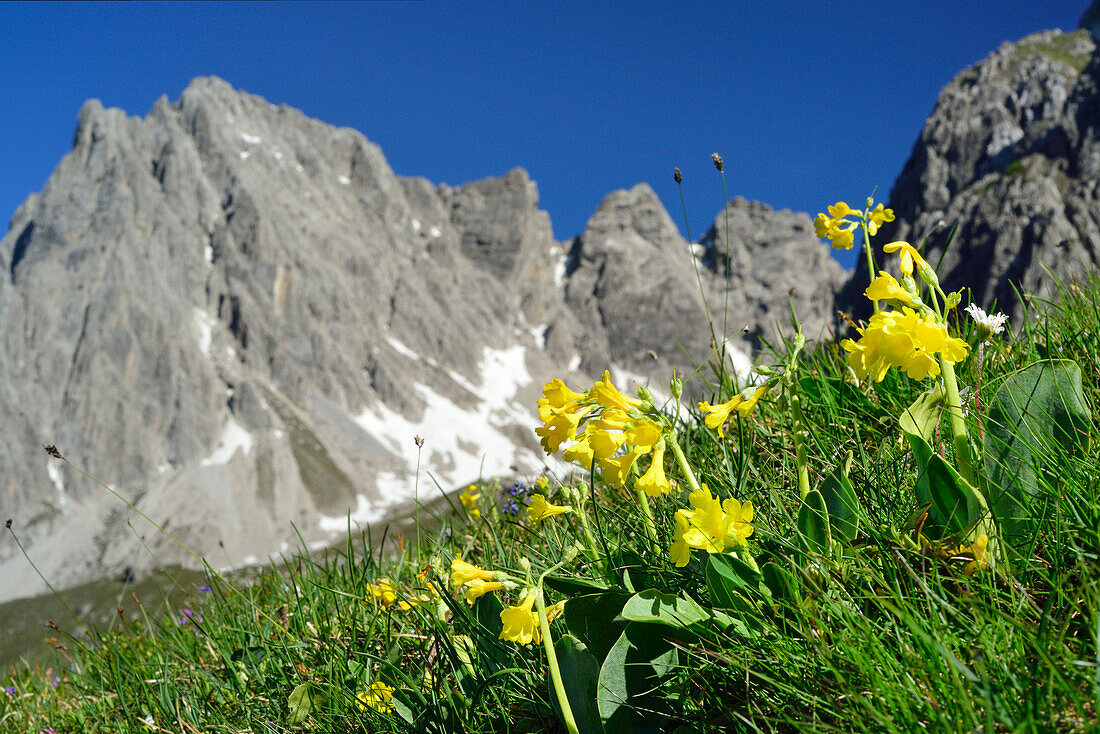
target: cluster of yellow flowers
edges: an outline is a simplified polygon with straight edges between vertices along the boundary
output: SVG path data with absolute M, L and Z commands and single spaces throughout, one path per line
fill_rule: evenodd
M 373 709 L 380 712 L 385 713 L 393 709 L 392 698 L 395 688 L 380 681 L 375 681 L 364 691 L 358 693 L 356 697 L 358 706 L 363 709 Z
M 858 377 L 881 381 L 890 367 L 901 369 L 912 379 L 921 380 L 939 375 L 941 370 L 936 355 L 944 362 L 953 365 L 966 357 L 968 346 L 964 340 L 949 335 L 944 316 L 923 303 L 913 278 L 914 271 L 933 288 L 938 289 L 938 281 L 933 270 L 909 242 L 895 242 L 883 246 L 886 253 L 901 252 L 902 283 L 886 272 L 881 272 L 863 294 L 870 299 L 892 301 L 900 306 L 899 310 L 877 312 L 870 319 L 866 328 L 858 329 L 861 336 L 858 342 L 847 338 L 840 343 L 848 353 L 848 363 Z M 958 294 L 943 297 L 945 304 L 949 309 L 958 303 Z
M 691 549 L 703 550 L 709 553 L 722 553 L 729 547 L 737 548 L 745 545 L 753 532 L 753 507 L 751 501 L 741 502 L 731 498 L 720 501 L 705 485 L 690 494 L 689 499 L 693 509 L 678 509 L 674 517 L 675 526 L 673 542 L 669 550 L 670 558 L 677 567 L 683 567 L 691 560 Z
M 853 209 L 844 202 L 838 202 L 834 205 L 827 207 L 827 214 L 821 212 L 814 218 L 815 235 L 820 238 L 827 238 L 834 249 L 852 249 L 854 242 L 854 231 L 865 221 L 869 235 L 874 236 L 883 223 L 895 221 L 894 212 L 880 204 L 867 211 Z
M 555 453 L 567 443 L 561 454 L 565 460 L 577 463 L 587 469 L 595 468 L 607 483 L 615 487 L 622 487 L 639 457 L 652 453 L 650 467 L 634 485 L 652 497 L 672 491 L 664 473 L 663 462 L 666 447 L 663 428 L 652 417 L 655 413 L 647 403 L 618 391 L 611 382 L 609 372 L 605 371 L 602 377 L 588 391 L 581 393 L 568 388 L 561 379 L 554 378 L 545 385 L 538 403 L 539 419 L 544 423 L 535 430 L 544 449 L 549 455 Z

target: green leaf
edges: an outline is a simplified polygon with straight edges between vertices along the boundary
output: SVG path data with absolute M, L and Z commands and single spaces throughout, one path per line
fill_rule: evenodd
M 822 494 L 816 490 L 811 490 L 804 499 L 798 513 L 797 526 L 806 546 L 811 552 L 826 553 L 831 545 L 831 536 L 828 519 L 828 512 Z
M 790 603 L 796 603 L 799 597 L 797 593 L 798 585 L 793 576 L 785 569 L 772 562 L 767 562 L 762 568 L 762 580 L 772 595 L 773 599 Z
M 317 691 L 308 683 L 303 683 L 294 688 L 287 699 L 288 711 L 286 720 L 288 725 L 296 725 L 305 721 L 314 709 L 323 705 L 327 698 L 321 692 Z
M 706 578 L 708 591 L 713 605 L 720 608 L 744 610 L 749 605 L 748 601 L 759 597 L 760 572 L 734 555 L 733 554 L 709 554 L 706 570 Z
M 824 501 L 832 533 L 848 542 L 857 538 L 862 509 L 854 488 L 845 470 L 845 465 L 836 468 L 822 480 L 818 490 Z
M 1042 494 L 1040 477 L 1045 473 L 1048 477 L 1047 484 L 1057 485 L 1057 457 L 1087 451 L 1090 412 L 1083 393 L 1081 371 L 1076 363 L 1066 360 L 1045 360 L 1033 364 L 1008 376 L 1000 386 L 990 402 L 983 449 L 989 503 L 1009 547 L 1019 547 L 1030 539 L 1034 531 L 1033 518 L 1041 516 L 1051 498 Z
M 621 612 L 621 618 L 633 622 L 642 622 L 657 623 L 679 628 L 684 628 L 711 618 L 694 600 L 672 594 L 661 592 L 655 589 L 648 589 L 632 596 L 626 603 Z
M 943 407 L 944 397 L 943 387 L 937 387 L 932 390 L 921 394 L 917 399 L 899 418 L 899 423 L 903 432 L 921 437 L 926 443 L 931 444 L 936 426 L 939 422 Z
M 660 734 L 674 709 L 672 703 L 661 696 L 662 679 L 677 667 L 677 651 L 668 640 L 658 634 L 654 634 L 652 625 L 631 622 L 608 653 L 601 667 L 599 678 L 598 706 L 605 734 Z
M 978 491 L 963 479 L 953 467 L 937 454 L 933 454 L 927 465 L 926 473 L 932 500 L 930 515 L 947 533 L 957 533 L 976 523 L 986 515 L 987 509 L 985 500 Z
M 598 592 L 607 590 L 607 586 L 591 580 L 567 577 L 551 576 L 547 576 L 544 581 L 546 587 L 570 597 Z
M 554 646 L 566 695 L 580 734 L 604 734 L 597 698 L 600 670 L 600 664 L 595 657 L 579 639 L 567 634 L 561 637 Z M 550 691 L 550 699 L 557 715 L 562 718 L 559 703 L 555 694 L 552 681 L 548 676 L 547 681 Z
M 627 626 L 627 621 L 617 619 L 631 595 L 620 591 L 609 591 L 604 593 L 587 595 L 570 598 L 565 606 L 564 618 L 569 632 L 581 641 L 601 663 Z

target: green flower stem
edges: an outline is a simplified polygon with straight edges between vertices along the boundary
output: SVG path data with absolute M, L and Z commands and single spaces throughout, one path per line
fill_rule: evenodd
M 875 272 L 873 255 L 871 245 L 871 239 L 868 231 L 866 213 L 863 214 L 860 225 L 863 235 L 864 243 L 864 249 L 867 262 L 869 277 L 869 284 L 874 282 L 876 276 Z M 874 313 L 878 313 L 880 309 L 878 300 L 872 300 Z
M 678 438 L 675 430 L 671 430 L 666 441 L 687 481 L 691 491 L 697 491 L 700 486 L 678 442 Z
M 940 359 L 944 384 L 947 409 L 951 419 L 951 426 L 958 470 L 963 479 L 974 486 L 975 482 L 971 460 L 969 439 L 962 410 L 962 404 L 953 365 L 945 361 L 941 355 Z
M 540 577 L 535 598 L 543 644 L 547 657 L 547 662 L 555 694 L 561 709 L 562 717 L 569 734 L 580 734 L 577 726 L 564 686 L 551 635 L 542 586 L 544 580 L 549 570 Z
M 659 553 L 660 546 L 654 519 L 652 510 L 645 492 L 637 489 L 635 491 L 638 501 L 644 512 L 643 521 L 654 553 Z
M 592 554 L 593 559 L 603 568 L 605 564 L 599 552 L 595 538 L 592 532 L 590 523 L 586 512 L 583 511 L 583 504 L 579 502 L 577 504 L 581 509 L 573 513 L 580 523 L 586 541 L 588 545 L 588 549 Z
M 789 404 L 791 413 L 798 479 L 798 484 L 801 498 L 805 499 L 810 491 L 806 442 L 808 438 L 808 433 L 806 429 L 804 416 L 801 406 L 801 399 L 796 390 L 792 388 L 789 394 Z

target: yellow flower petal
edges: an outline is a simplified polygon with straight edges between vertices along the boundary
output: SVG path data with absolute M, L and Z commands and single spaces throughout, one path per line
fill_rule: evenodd
M 530 588 L 525 594 L 518 605 L 505 608 L 499 615 L 503 626 L 499 639 L 515 642 L 522 645 L 527 645 L 534 641 L 539 624 L 538 615 L 531 611 L 538 591 L 534 588 Z
M 536 524 L 545 519 L 553 516 L 571 512 L 572 508 L 568 506 L 561 506 L 550 504 L 542 494 L 534 494 L 531 498 L 530 503 L 527 508 L 528 516 L 532 523 Z

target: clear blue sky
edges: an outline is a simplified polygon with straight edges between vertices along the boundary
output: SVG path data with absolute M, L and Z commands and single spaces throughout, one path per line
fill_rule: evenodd
M 595 2 L 423 2 L 202 4 L 0 4 L 0 213 L 8 219 L 28 193 L 39 190 L 70 145 L 78 107 L 90 97 L 143 117 L 162 93 L 174 101 L 192 77 L 213 74 L 275 103 L 286 103 L 331 124 L 354 127 L 381 146 L 395 172 L 454 185 L 524 167 L 536 181 L 559 240 L 578 234 L 604 194 L 642 182 L 649 182 L 684 229 L 672 167 L 682 168 L 691 234 L 698 238 L 721 208 L 722 190 L 708 155 L 715 150 L 725 157 L 729 193 L 812 214 L 838 198 L 860 203 L 875 186 L 884 200 L 943 84 L 1006 41 L 1046 28 L 1074 29 L 1088 0 L 931 0 L 896 2 Z

